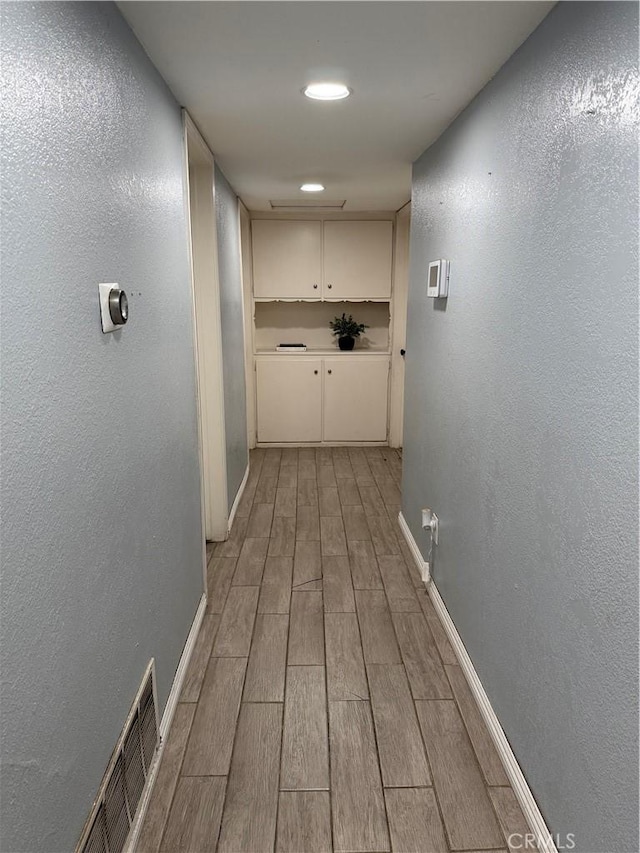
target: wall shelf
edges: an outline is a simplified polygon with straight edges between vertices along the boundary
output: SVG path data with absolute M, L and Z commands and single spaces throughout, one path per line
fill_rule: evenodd
M 309 350 L 340 352 L 329 325 L 330 321 L 343 313 L 352 314 L 357 321 L 369 327 L 357 341 L 355 351 L 372 350 L 383 353 L 389 351 L 390 302 L 353 303 L 344 301 L 332 303 L 319 301 L 311 302 L 291 302 L 259 302 L 254 305 L 254 352 L 275 351 L 275 347 L 282 343 L 304 343 Z
M 289 352 L 276 351 L 275 349 L 262 349 L 256 350 L 255 354 L 257 357 L 265 355 L 272 356 L 281 356 L 286 358 L 294 355 L 298 357 L 338 356 L 343 357 L 362 357 L 371 356 L 390 355 L 389 349 L 375 348 L 368 348 L 356 349 L 349 351 L 341 351 L 338 347 L 332 348 L 308 348 L 304 351 L 296 350 Z

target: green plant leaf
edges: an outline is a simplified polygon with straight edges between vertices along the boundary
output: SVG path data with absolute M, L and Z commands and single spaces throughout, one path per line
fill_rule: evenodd
M 341 317 L 335 317 L 333 321 L 330 321 L 329 325 L 332 331 L 333 335 L 340 337 L 348 337 L 357 338 L 369 327 L 354 320 L 351 314 L 347 317 L 344 311 Z

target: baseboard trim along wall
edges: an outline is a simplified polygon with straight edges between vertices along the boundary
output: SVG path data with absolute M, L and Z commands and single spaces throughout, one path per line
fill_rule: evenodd
M 124 853 L 134 853 L 136 848 L 155 782 L 167 738 L 173 719 L 186 674 L 206 610 L 207 602 L 207 594 L 203 593 L 194 617 L 176 672 L 159 727 L 160 741 L 152 768 L 147 779 L 133 825 L 124 848 Z
M 428 583 L 430 579 L 429 564 L 424 560 L 416 542 L 407 524 L 402 512 L 400 512 L 398 516 L 399 525 L 412 554 L 421 578 L 423 582 Z
M 485 723 L 491 736 L 517 799 L 529 826 L 536 839 L 537 849 L 542 853 L 558 853 L 555 843 L 515 756 L 467 651 L 434 581 L 430 577 L 428 564 L 423 559 L 416 542 L 401 512 L 399 518 L 400 526 L 422 577 L 427 578 L 425 582 L 436 612 L 452 646 Z
M 238 507 L 246 486 L 248 480 L 250 468 L 250 464 L 248 463 L 241 483 L 235 498 L 229 515 L 228 524 L 228 532 L 230 532 Z

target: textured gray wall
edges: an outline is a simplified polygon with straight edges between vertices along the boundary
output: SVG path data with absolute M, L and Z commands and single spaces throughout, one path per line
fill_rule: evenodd
M 245 473 L 248 462 L 248 440 L 247 436 L 243 304 L 238 209 L 238 198 L 220 169 L 216 166 L 215 175 L 217 228 L 223 367 L 228 500 L 229 511 L 232 506 Z
M 425 556 L 428 542 L 420 528 L 420 508 L 431 505 L 442 519 L 441 540 L 434 562 L 436 582 L 553 833 L 574 833 L 580 853 L 638 853 L 637 704 L 638 622 L 637 460 L 637 378 L 638 284 L 637 231 L 638 9 L 636 3 L 561 3 L 414 168 L 405 404 L 403 511 Z M 445 306 L 425 296 L 427 261 L 441 257 L 452 260 L 451 295 Z
M 202 589 L 201 530 L 191 304 L 180 109 L 114 6 L 101 3 L 9 3 L 2 6 L 4 96 L 2 104 L 3 204 L 2 277 L 2 785 L 1 850 L 49 853 L 73 849 L 148 660 L 156 657 L 160 703 L 163 708 Z M 118 334 L 101 334 L 97 291 L 100 282 L 118 281 L 130 294 L 130 323 Z

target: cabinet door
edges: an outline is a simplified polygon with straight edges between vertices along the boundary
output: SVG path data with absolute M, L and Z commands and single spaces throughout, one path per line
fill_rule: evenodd
M 352 357 L 326 358 L 323 363 L 324 398 L 323 425 L 323 440 L 328 441 L 384 441 L 387 437 L 387 407 L 389 360 L 387 356 L 372 356 Z
M 321 222 L 316 221 L 252 220 L 252 233 L 254 297 L 262 298 L 320 299 L 322 259 L 321 254 Z
M 319 442 L 321 438 L 321 405 L 322 361 L 284 355 L 280 357 L 256 359 L 257 410 L 257 437 L 259 442 Z
M 388 221 L 325 221 L 324 227 L 324 299 L 390 299 L 392 262 L 392 223 Z

